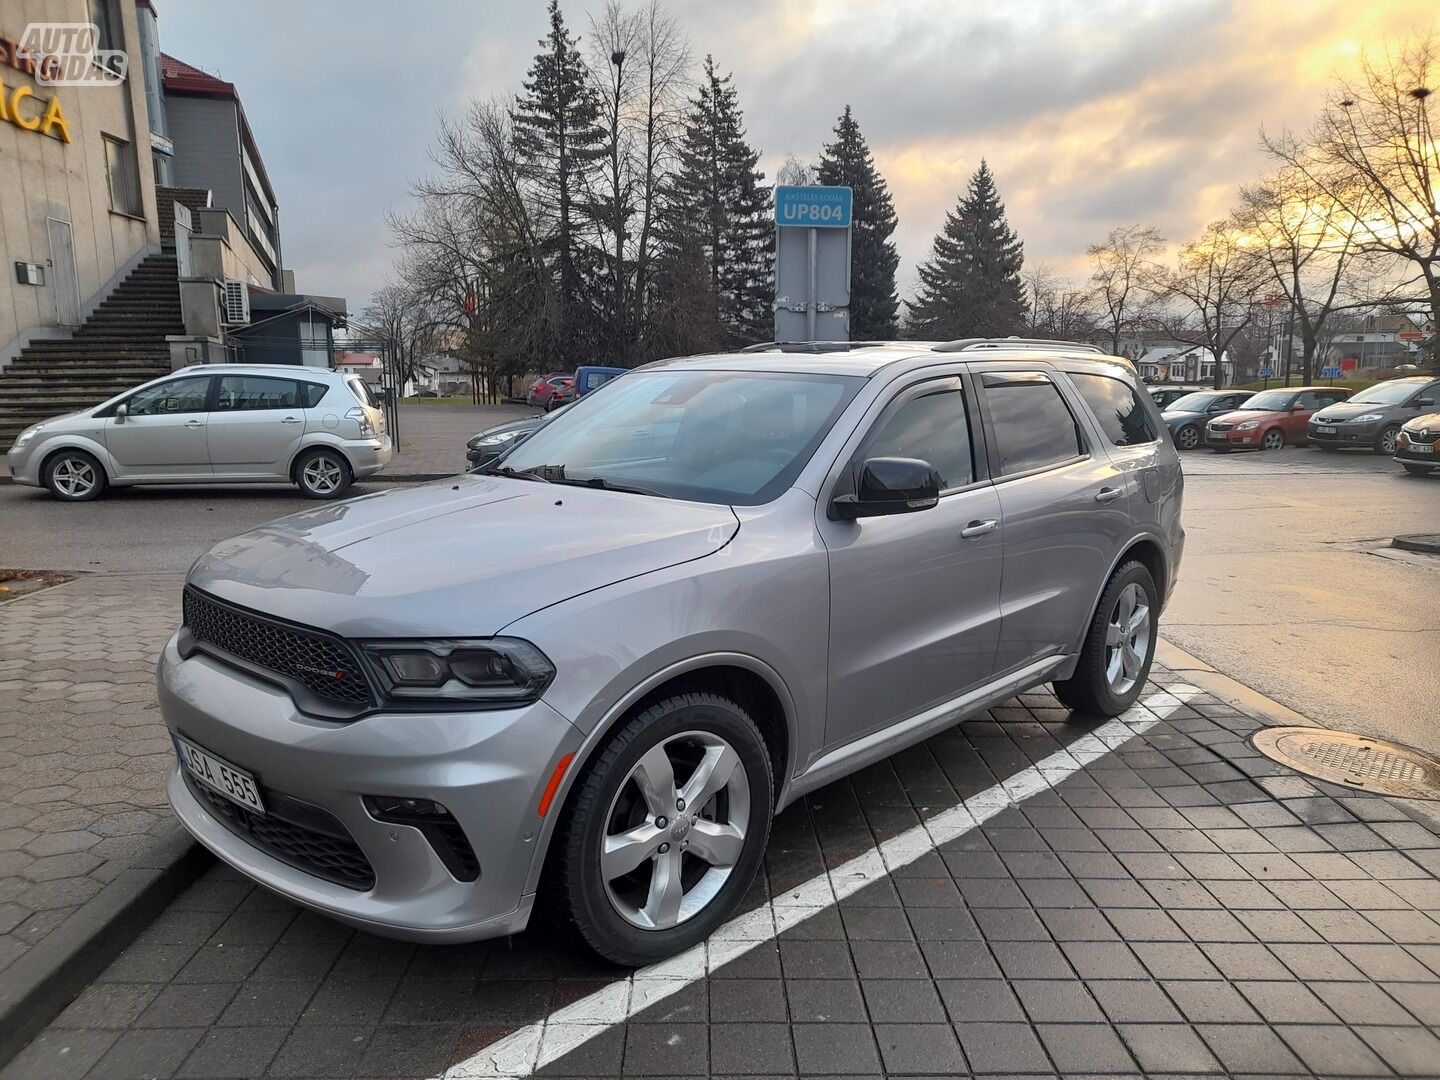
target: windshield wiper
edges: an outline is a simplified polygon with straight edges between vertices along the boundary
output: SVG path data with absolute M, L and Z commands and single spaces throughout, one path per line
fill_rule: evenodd
M 671 496 L 653 489 L 634 485 L 618 483 L 608 480 L 600 475 L 582 478 L 569 477 L 557 478 L 550 482 L 574 486 L 582 486 L 617 492 L 637 494 L 660 498 L 671 498 Z
M 496 475 L 515 479 L 532 481 L 544 483 L 551 483 L 552 481 L 534 472 L 528 471 L 518 471 L 509 467 L 501 467 L 490 466 L 473 471 L 483 475 Z

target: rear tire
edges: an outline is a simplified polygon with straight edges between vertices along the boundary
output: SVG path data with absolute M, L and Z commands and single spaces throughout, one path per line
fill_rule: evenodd
M 1119 567 L 1104 590 L 1091 621 L 1074 673 L 1069 679 L 1056 681 L 1052 685 L 1058 699 L 1073 711 L 1113 718 L 1126 710 L 1140 697 L 1153 660 L 1158 633 L 1158 591 L 1149 570 L 1139 561 L 1130 561 Z
M 551 847 L 551 869 L 558 912 L 598 954 L 620 965 L 641 966 L 668 957 L 701 942 L 732 915 L 761 865 L 773 814 L 774 786 L 768 749 L 754 721 L 732 700 L 710 693 L 684 693 L 665 699 L 625 721 L 586 767 L 569 798 Z M 685 806 L 682 795 L 712 760 L 714 783 L 725 785 Z M 642 849 L 630 836 L 642 837 L 646 855 L 637 856 L 632 870 L 611 877 L 617 865 L 628 866 L 616 847 Z M 691 850 L 709 845 L 724 840 L 725 864 Z M 670 880 L 678 881 L 678 895 L 663 887 Z
M 353 478 L 348 461 L 340 452 L 331 449 L 321 448 L 304 452 L 296 461 L 293 472 L 294 480 L 302 493 L 308 498 L 320 500 L 340 499 L 352 484 Z
M 88 501 L 98 498 L 106 489 L 107 479 L 103 466 L 93 455 L 79 449 L 65 449 L 55 453 L 45 462 L 42 472 L 42 481 L 54 497 L 64 502 L 77 502 Z

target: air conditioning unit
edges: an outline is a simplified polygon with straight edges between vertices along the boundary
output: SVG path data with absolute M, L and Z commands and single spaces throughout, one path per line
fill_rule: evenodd
M 248 283 L 242 280 L 226 278 L 224 282 L 224 321 L 226 325 L 235 325 L 248 324 L 251 320 L 250 304 L 248 288 Z

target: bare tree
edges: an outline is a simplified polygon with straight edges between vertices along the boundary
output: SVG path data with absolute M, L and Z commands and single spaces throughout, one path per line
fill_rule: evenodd
M 1250 240 L 1268 282 L 1287 303 L 1302 342 L 1302 377 L 1307 384 L 1312 378 L 1319 343 L 1332 316 L 1345 305 L 1345 286 L 1355 284 L 1355 220 L 1336 205 L 1307 173 L 1290 165 L 1254 184 L 1241 187 L 1241 202 L 1233 217 L 1241 235 Z
M 1156 229 L 1135 224 L 1113 228 L 1103 242 L 1090 246 L 1088 253 L 1094 268 L 1091 277 L 1100 328 L 1108 338 L 1110 354 L 1119 355 L 1123 335 L 1143 320 L 1153 295 L 1145 286 L 1154 280 L 1158 267 L 1157 258 L 1163 252 L 1165 241 Z
M 1162 270 L 1149 282 L 1149 290 L 1160 299 L 1159 305 L 1149 321 L 1172 339 L 1206 348 L 1214 357 L 1213 384 L 1217 390 L 1224 385 L 1224 354 L 1254 318 L 1264 270 L 1254 251 L 1228 221 L 1209 224 L 1199 238 L 1181 248 L 1174 269 Z
M 1366 255 L 1403 261 L 1423 286 L 1432 325 L 1440 325 L 1440 155 L 1430 111 L 1430 99 L 1440 83 L 1440 40 L 1432 32 L 1414 37 L 1399 52 L 1388 50 L 1378 60 L 1364 59 L 1359 79 L 1339 81 L 1306 139 L 1286 133 L 1273 137 L 1262 134 L 1263 145 L 1273 156 L 1300 171 L 1355 224 L 1354 243 Z
M 1028 303 L 1026 333 L 1035 337 L 1064 340 L 1088 340 L 1096 336 L 1097 327 L 1094 307 L 1095 295 L 1092 290 L 1077 289 L 1066 279 L 1058 276 L 1044 263 L 1031 263 L 1026 266 L 1022 278 Z
M 794 186 L 810 186 L 818 183 L 818 168 L 813 164 L 807 164 L 794 155 L 788 155 L 776 173 L 776 181 L 777 185 Z

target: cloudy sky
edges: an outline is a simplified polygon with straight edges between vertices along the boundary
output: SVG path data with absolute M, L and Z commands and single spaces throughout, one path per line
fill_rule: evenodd
M 1432 0 L 1003 0 L 669 0 L 698 57 L 711 52 L 722 70 L 733 70 L 751 139 L 770 176 L 789 154 L 812 160 L 846 102 L 851 104 L 893 192 L 898 212 L 903 292 L 913 284 L 913 270 L 980 159 L 988 158 L 1027 256 L 1062 273 L 1085 275 L 1084 249 L 1118 223 L 1143 222 L 1182 242 L 1231 205 L 1236 187 L 1265 167 L 1256 145 L 1258 129 L 1306 126 L 1335 76 L 1355 73 L 1358 59 L 1437 22 Z M 347 297 L 354 311 L 388 275 L 394 256 L 384 222 L 386 212 L 409 208 L 409 183 L 429 170 L 427 151 L 438 115 L 459 113 L 471 99 L 514 94 L 545 30 L 544 0 L 159 0 L 162 49 L 237 84 L 280 202 L 285 257 L 303 290 Z M 603 1 L 561 0 L 568 23 L 582 35 Z

